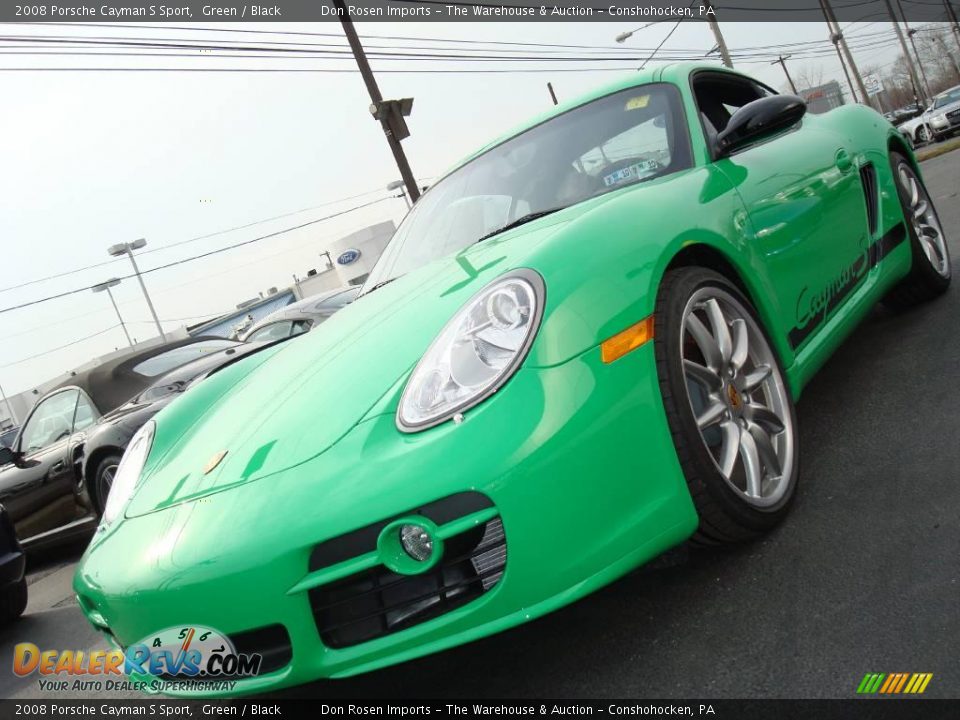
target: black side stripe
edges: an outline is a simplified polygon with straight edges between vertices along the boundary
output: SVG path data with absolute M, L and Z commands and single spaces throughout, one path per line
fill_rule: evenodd
M 867 253 L 868 263 L 866 270 L 859 274 L 853 275 L 843 286 L 839 287 L 821 312 L 815 317 L 810 319 L 803 327 L 794 327 L 787 336 L 791 346 L 794 350 L 799 346 L 822 324 L 835 308 L 839 306 L 866 276 L 868 271 L 876 266 L 907 238 L 906 226 L 901 221 L 870 246 Z

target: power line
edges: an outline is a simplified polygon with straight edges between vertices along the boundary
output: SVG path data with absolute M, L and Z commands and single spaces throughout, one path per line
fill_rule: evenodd
M 381 198 L 320 218 L 316 219 L 240 242 L 193 256 L 185 258 L 141 271 L 140 275 L 145 275 L 196 260 L 208 257 L 274 237 L 306 227 L 388 200 L 393 198 Z M 90 290 L 94 286 L 85 286 L 28 302 L 0 309 L 1 314 L 47 302 Z M 120 280 L 130 279 L 136 276 L 131 274 L 120 277 Z
M 168 244 L 137 252 L 140 256 L 162 251 L 190 243 L 214 237 L 261 224 L 310 211 L 341 202 L 355 199 L 375 193 L 383 192 L 383 190 L 377 189 L 327 202 L 306 208 L 254 221 Z M 23 282 L 19 284 L 0 289 L 0 293 L 6 292 L 70 275 L 123 261 L 125 259 L 121 258 L 101 262 L 86 266 Z
M 117 324 L 100 331 L 83 337 L 66 344 L 26 357 L 20 359 L 0 366 L 0 370 L 17 365 L 47 355 L 72 346 L 114 330 L 121 326 Z

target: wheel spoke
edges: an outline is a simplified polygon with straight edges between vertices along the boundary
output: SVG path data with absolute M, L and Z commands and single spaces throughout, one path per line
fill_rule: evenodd
M 772 369 L 770 365 L 757 365 L 752 371 L 747 374 L 744 378 L 742 390 L 748 392 L 754 390 L 772 374 Z
M 776 435 L 783 431 L 785 427 L 781 419 L 770 409 L 762 405 L 752 403 L 748 406 L 750 411 L 750 418 L 757 424 L 769 433 Z
M 738 318 L 731 323 L 732 329 L 732 347 L 730 363 L 735 370 L 739 370 L 748 358 L 748 332 L 746 322 L 742 319 Z
M 740 455 L 743 461 L 746 477 L 747 495 L 756 498 L 762 497 L 761 487 L 763 476 L 763 472 L 756 444 L 752 435 L 745 429 L 740 432 Z
M 928 210 L 928 204 L 925 200 L 916 205 L 913 209 L 913 215 L 914 219 L 919 218 L 925 214 Z
M 940 266 L 939 254 L 938 249 L 929 237 L 922 232 L 918 234 L 920 245 L 928 260 L 934 267 L 939 268 Z
M 722 402 L 716 401 L 709 406 L 697 418 L 698 427 L 702 430 L 715 424 L 721 420 L 726 409 L 725 405 Z
M 910 205 L 912 207 L 916 207 L 918 203 L 919 199 L 919 193 L 918 186 L 915 179 L 911 176 L 909 176 L 909 189 L 911 194 Z
M 711 392 L 716 392 L 720 390 L 722 386 L 722 381 L 718 374 L 711 369 L 693 361 L 684 359 L 684 370 L 687 377 L 704 386 Z
M 710 298 L 706 303 L 704 307 L 710 322 L 713 331 L 713 335 L 719 348 L 720 354 L 724 363 L 729 362 L 732 354 L 732 342 L 728 325 L 718 302 L 715 298 Z
M 732 421 L 726 421 L 720 425 L 723 435 L 721 453 L 719 464 L 722 473 L 728 480 L 731 476 L 739 453 L 740 445 L 740 428 Z
M 778 477 L 782 475 L 782 470 L 778 456 L 768 433 L 761 427 L 755 423 L 748 424 L 748 430 L 756 445 L 759 457 L 771 476 Z
M 685 320 L 686 327 L 703 355 L 708 366 L 715 371 L 719 371 L 722 367 L 723 363 L 723 359 L 720 347 L 710 332 L 700 319 L 691 312 Z

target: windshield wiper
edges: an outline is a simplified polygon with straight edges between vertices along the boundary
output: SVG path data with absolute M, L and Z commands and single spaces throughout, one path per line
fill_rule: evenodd
M 475 242 L 478 243 L 504 232 L 537 219 L 556 212 L 565 209 L 566 205 L 528 213 L 481 237 Z
M 397 279 L 401 276 L 396 276 L 385 280 L 381 281 L 372 286 L 370 289 L 362 293 L 361 296 L 365 296 Z

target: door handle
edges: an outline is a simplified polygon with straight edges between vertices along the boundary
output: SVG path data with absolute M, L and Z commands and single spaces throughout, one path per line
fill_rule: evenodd
M 842 148 L 837 150 L 835 157 L 835 165 L 841 172 L 845 173 L 852 169 L 853 165 L 853 162 L 846 150 Z
M 62 471 L 65 467 L 65 463 L 62 461 L 58 461 L 50 469 L 52 473 L 58 473 Z

